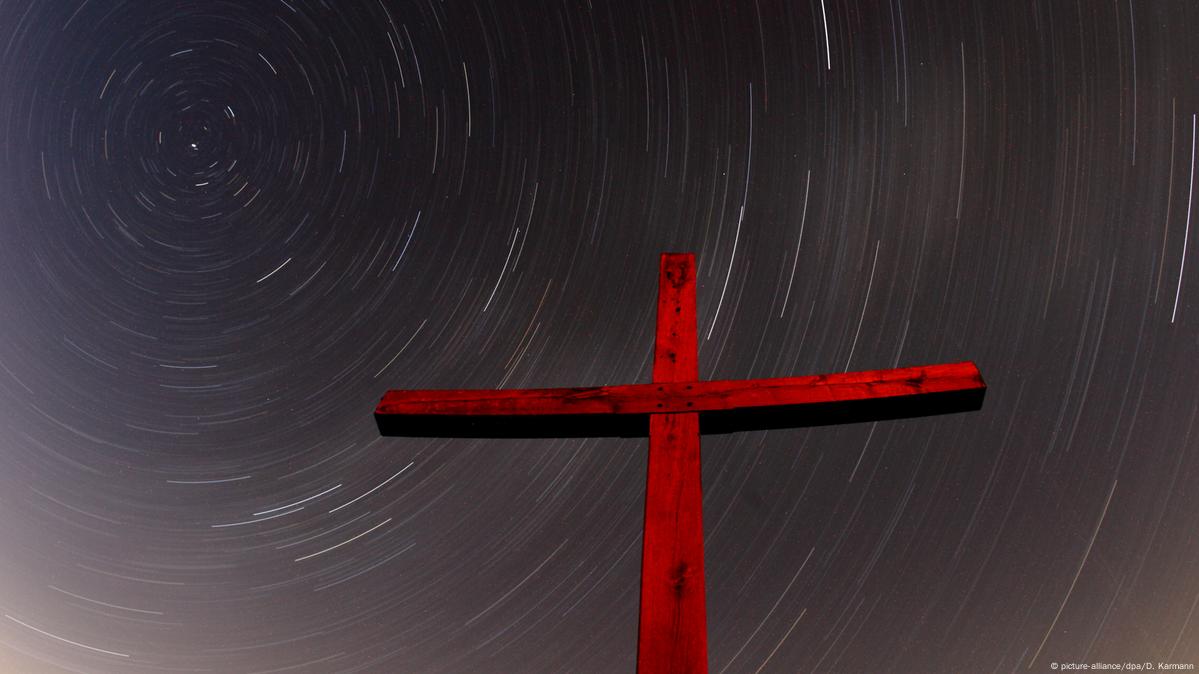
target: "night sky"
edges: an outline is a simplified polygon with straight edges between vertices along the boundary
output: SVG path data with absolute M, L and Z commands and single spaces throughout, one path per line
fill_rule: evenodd
M 1199 663 L 1199 223 L 1192 223 L 1199 82 L 1199 4 L 1186 0 L 601 2 L 234 0 L 6 0 L 0 16 L 0 672 L 631 672 L 635 664 L 645 439 L 381 439 L 371 413 L 386 389 L 583 386 L 650 381 L 659 253 L 696 253 L 701 378 L 726 379 L 814 374 L 974 360 L 990 387 L 982 410 L 939 417 L 707 436 L 702 443 L 711 672 L 1048 672 L 1052 663 Z

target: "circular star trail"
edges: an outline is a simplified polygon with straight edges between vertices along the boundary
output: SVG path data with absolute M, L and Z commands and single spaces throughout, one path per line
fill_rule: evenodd
M 127 2 L 17 0 L 0 6 L 0 670 L 16 672 L 611 672 L 634 670 L 646 441 L 636 438 L 494 439 L 380 438 L 371 411 L 386 389 L 586 386 L 650 381 L 658 254 L 696 253 L 701 378 L 777 377 L 974 360 L 990 387 L 981 411 L 934 417 L 705 436 L 703 470 L 710 671 L 717 672 L 993 672 L 1093 663 L 1195 664 L 1199 659 L 1199 502 L 1192 488 L 1199 466 L 1199 288 L 1194 209 L 1199 13 L 1189 2 L 745 2 L 739 3 Z

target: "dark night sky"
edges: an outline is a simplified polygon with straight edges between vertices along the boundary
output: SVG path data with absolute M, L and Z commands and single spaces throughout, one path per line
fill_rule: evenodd
M 1128 0 L 921 3 L 910 0 L 709 3 L 288 1 L 7 0 L 0 10 L 0 672 L 620 672 L 634 669 L 646 441 L 637 439 L 484 440 L 379 438 L 371 412 L 385 389 L 599 385 L 650 381 L 658 253 L 689 250 L 697 254 L 701 378 L 795 376 L 973 359 L 990 385 L 982 411 L 941 417 L 706 437 L 702 445 L 711 672 L 1045 672 L 1052 662 L 1199 662 L 1199 257 L 1191 234 L 1199 83 L 1199 3 Z

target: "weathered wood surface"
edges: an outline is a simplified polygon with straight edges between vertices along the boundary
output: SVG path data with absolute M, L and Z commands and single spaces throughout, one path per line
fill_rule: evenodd
M 637 668 L 641 674 L 704 674 L 708 673 L 699 422 L 699 414 L 684 404 L 683 409 L 649 416 L 649 447 L 642 556 Z M 698 356 L 694 256 L 665 254 L 661 257 L 653 379 L 657 386 L 698 380 Z M 651 387 L 649 394 L 661 396 L 664 391 Z M 663 409 L 654 403 L 652 410 Z
M 594 387 L 497 390 L 431 390 L 387 391 L 376 409 L 375 415 L 449 415 L 527 415 L 646 414 L 676 412 L 696 412 L 772 406 L 785 406 L 920 395 L 924 394 L 985 389 L 985 384 L 973 361 L 956 363 L 819 375 L 748 380 L 683 381 Z

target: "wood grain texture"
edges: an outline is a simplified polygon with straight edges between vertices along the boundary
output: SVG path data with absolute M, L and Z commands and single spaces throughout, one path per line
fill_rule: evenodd
M 704 674 L 708 671 L 699 421 L 698 413 L 688 410 L 695 401 L 685 401 L 678 413 L 655 413 L 650 416 L 638 640 L 638 672 L 642 674 Z M 698 355 L 694 259 L 692 255 L 665 254 L 661 255 L 653 379 L 655 383 L 647 393 L 662 397 L 666 384 L 682 383 L 683 390 L 698 378 Z M 657 400 L 651 409 L 662 410 L 666 402 Z
M 651 415 L 642 559 L 638 640 L 638 673 L 643 674 L 695 674 L 708 672 L 699 425 L 695 412 Z
M 923 394 L 985 389 L 985 384 L 974 362 L 966 362 L 821 375 L 745 380 L 680 381 L 596 387 L 495 390 L 431 390 L 387 391 L 376 409 L 376 415 L 520 415 L 647 414 L 673 412 L 699 412 L 740 408 L 795 405 L 919 395 Z

